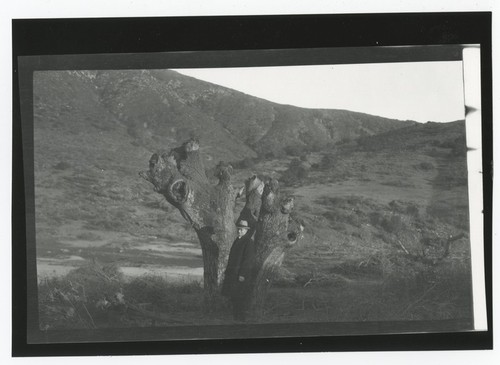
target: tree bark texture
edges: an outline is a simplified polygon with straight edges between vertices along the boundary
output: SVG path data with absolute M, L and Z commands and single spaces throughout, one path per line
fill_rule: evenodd
M 219 180 L 216 185 L 211 184 L 206 174 L 199 151 L 199 144 L 196 139 L 192 139 L 166 153 L 154 153 L 150 159 L 148 170 L 139 174 L 145 179 L 153 184 L 155 191 L 163 195 L 195 229 L 201 245 L 203 255 L 205 306 L 208 312 L 214 310 L 232 242 L 236 237 L 234 212 L 236 199 L 243 192 L 234 188 L 231 183 L 232 166 L 220 162 L 216 169 L 216 176 Z M 303 226 L 289 217 L 294 203 L 293 198 L 280 198 L 279 182 L 273 179 L 264 183 L 255 175 L 245 181 L 245 205 L 239 215 L 238 220 L 246 220 L 249 224 L 252 235 L 255 231 L 256 261 L 255 273 L 253 282 L 251 307 L 256 313 L 261 312 L 266 294 L 271 284 L 274 273 L 280 266 L 287 250 L 298 242 L 302 234 Z
M 265 184 L 262 195 L 260 212 L 255 234 L 256 256 L 256 273 L 253 288 L 251 307 L 256 315 L 261 315 L 262 313 L 267 292 L 271 285 L 274 276 L 276 272 L 280 267 L 287 251 L 298 242 L 302 236 L 303 226 L 297 221 L 292 219 L 290 215 L 294 207 L 294 199 L 291 197 L 280 198 L 279 184 L 277 180 L 272 179 Z
M 167 201 L 179 210 L 181 214 L 194 228 L 199 239 L 203 256 L 204 268 L 205 308 L 209 311 L 214 309 L 218 290 L 226 264 L 231 244 L 235 236 L 234 211 L 237 190 L 232 187 L 231 180 L 232 166 L 222 163 L 217 166 L 216 173 L 219 181 L 216 185 L 212 185 L 207 178 L 199 151 L 199 144 L 197 140 L 191 139 L 178 148 L 172 149 L 169 153 L 153 154 L 149 162 L 149 170 L 139 174 L 153 184 L 155 191 L 163 195 Z

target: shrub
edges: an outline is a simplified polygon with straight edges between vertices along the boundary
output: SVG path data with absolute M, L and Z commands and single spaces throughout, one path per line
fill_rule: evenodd
M 406 207 L 406 214 L 407 214 L 414 217 L 418 217 L 419 215 L 419 209 L 416 205 L 412 204 L 411 204 Z
M 133 279 L 125 288 L 125 294 L 126 296 L 134 299 L 139 302 L 158 302 L 166 299 L 168 290 L 167 289 L 167 284 L 164 278 L 160 276 L 154 275 L 145 275 Z
M 352 212 L 347 212 L 340 210 L 332 210 L 322 214 L 322 216 L 329 220 L 330 226 L 336 229 L 335 227 L 340 228 L 339 223 L 345 223 L 355 227 L 360 227 L 364 220 L 359 215 Z M 342 230 L 344 229 L 339 229 Z
M 94 304 L 104 297 L 113 297 L 116 293 L 120 291 L 123 279 L 123 275 L 116 264 L 110 264 L 102 265 L 94 263 L 91 263 L 76 269 L 68 273 L 65 278 L 68 282 L 75 283 L 84 287 L 87 301 Z
M 418 168 L 425 171 L 433 170 L 434 169 L 434 165 L 432 163 L 428 162 L 420 162 L 422 163 L 418 164 Z
M 269 160 L 275 158 L 275 155 L 273 151 L 268 151 L 270 152 L 266 152 L 264 155 L 264 158 Z
M 338 161 L 336 156 L 332 154 L 327 154 L 323 156 L 320 163 L 320 167 L 325 169 L 329 168 L 328 169 L 335 167 Z
M 369 214 L 369 218 L 370 224 L 371 224 L 375 226 L 380 225 L 383 219 L 383 215 L 381 213 L 377 212 L 372 212 Z
M 331 223 L 330 224 L 331 228 L 339 232 L 345 232 L 347 231 L 347 227 L 345 223 L 339 222 L 333 222 Z
M 443 220 L 445 220 L 449 218 L 451 214 L 451 208 L 450 204 L 447 203 L 449 202 L 438 201 L 434 201 L 433 204 L 429 205 L 426 210 L 429 215 L 436 218 Z
M 342 137 L 337 143 L 338 145 L 342 145 L 347 144 L 353 141 L 354 140 L 350 137 L 346 136 L 344 137 Z
M 297 144 L 292 144 L 294 145 L 289 145 L 284 148 L 285 153 L 289 155 L 290 156 L 294 156 L 298 157 L 305 154 L 307 151 L 307 150 L 306 146 L 302 146 Z
M 354 214 L 350 213 L 352 214 L 347 214 L 345 217 L 346 222 L 351 225 L 355 227 L 360 228 L 362 224 L 362 220 L 360 216 L 356 214 Z
M 322 215 L 331 222 L 333 223 L 334 222 L 339 221 L 341 216 L 340 215 L 338 212 L 330 211 L 323 213 Z
M 109 320 L 110 313 L 102 310 L 112 307 L 124 309 L 122 289 L 123 278 L 121 273 L 116 265 L 108 265 L 88 264 L 72 271 L 62 278 L 42 281 L 38 287 L 39 301 L 40 325 L 41 329 L 58 328 L 95 328 Z
M 383 273 L 382 268 L 382 263 L 380 258 L 374 255 L 362 261 L 357 260 L 353 260 L 345 261 L 330 268 L 329 273 L 340 274 L 350 278 L 371 277 L 371 279 L 382 276 Z
M 196 311 L 201 310 L 202 303 L 203 289 L 198 281 L 189 282 L 171 283 L 165 277 L 158 275 L 153 275 L 149 274 L 138 277 L 134 279 L 124 287 L 124 293 L 127 298 L 136 303 L 146 303 L 152 307 L 160 311 L 177 312 L 189 310 Z
M 87 241 L 98 241 L 102 239 L 102 237 L 92 232 L 82 232 L 76 236 L 77 239 Z
M 254 166 L 256 162 L 256 159 L 249 157 L 247 157 L 242 160 L 232 163 L 232 166 L 237 169 L 246 169 L 250 168 Z
M 381 183 L 381 184 L 389 186 L 400 187 L 414 187 L 416 186 L 412 183 L 406 181 L 398 180 L 393 180 L 391 181 L 386 181 Z
M 70 168 L 72 166 L 69 163 L 65 162 L 60 162 L 52 167 L 57 170 L 66 170 Z
M 141 311 L 137 312 L 135 308 L 143 308 L 151 313 L 198 312 L 202 311 L 203 301 L 203 288 L 198 281 L 172 283 L 162 276 L 158 275 L 144 275 L 127 282 L 118 267 L 114 264 L 104 265 L 92 263 L 72 271 L 64 277 L 42 281 L 38 286 L 40 322 L 40 329 L 79 328 L 93 328 L 131 326 L 144 325 L 144 320 L 149 321 Z
M 396 200 L 394 200 L 389 203 L 389 206 L 394 213 L 404 214 L 415 217 L 418 217 L 419 213 L 419 210 L 416 204 L 412 202 L 407 202 Z
M 442 153 L 438 151 L 434 146 L 432 149 L 431 147 L 431 149 L 427 151 L 427 155 L 431 156 L 432 157 L 442 157 Z
M 286 184 L 292 184 L 304 180 L 308 177 L 309 171 L 309 166 L 295 157 L 290 163 L 288 168 L 282 175 L 280 180 Z
M 402 230 L 403 226 L 402 218 L 398 215 L 393 215 L 389 218 L 384 218 L 380 224 L 384 230 L 388 232 L 389 233 L 396 233 Z

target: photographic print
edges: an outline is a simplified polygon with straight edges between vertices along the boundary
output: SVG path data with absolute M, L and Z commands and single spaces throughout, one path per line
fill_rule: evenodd
M 331 34 L 349 34 L 331 41 L 294 38 L 305 27 L 303 18 L 283 18 L 169 19 L 127 20 L 122 22 L 90 21 L 78 41 L 46 53 L 43 41 L 62 30 L 83 25 L 67 20 L 48 22 L 44 32 L 35 32 L 31 22 L 19 22 L 22 33 L 36 37 L 15 49 L 19 108 L 15 108 L 15 139 L 22 152 L 17 154 L 14 189 L 25 204 L 13 204 L 18 219 L 13 248 L 17 303 L 13 333 L 20 353 L 80 355 L 85 353 L 126 354 L 307 351 L 341 349 L 394 349 L 398 342 L 406 349 L 445 348 L 475 348 L 489 332 L 488 300 L 488 206 L 482 196 L 488 156 L 488 85 L 484 83 L 488 46 L 481 37 L 463 38 L 464 27 L 451 22 L 446 27 L 408 15 L 407 27 L 428 25 L 429 40 L 388 43 L 374 33 L 372 41 L 356 39 L 356 34 L 369 34 L 365 17 L 352 17 L 352 23 L 335 22 L 343 17 L 311 17 L 306 24 L 331 26 Z M 194 24 L 204 30 L 216 23 L 217 36 L 205 36 L 203 48 L 187 33 L 178 39 L 171 35 Z M 121 34 L 115 46 L 103 39 L 103 47 L 83 42 L 105 34 L 105 24 L 118 26 L 111 34 Z M 293 42 L 261 36 L 258 25 L 269 24 Z M 159 45 L 158 34 L 168 34 L 169 45 Z M 376 18 L 389 24 L 403 16 Z M 234 35 L 219 44 L 224 29 Z M 127 34 L 117 31 L 130 23 L 146 27 L 127 27 Z
M 34 191 L 38 325 L 41 332 L 122 328 L 258 325 L 262 324 L 367 323 L 427 323 L 426 331 L 439 330 L 442 322 L 456 330 L 472 329 L 473 320 L 463 70 L 462 61 L 440 61 L 256 67 L 177 69 L 42 70 L 33 72 Z M 364 333 L 361 325 L 353 333 Z

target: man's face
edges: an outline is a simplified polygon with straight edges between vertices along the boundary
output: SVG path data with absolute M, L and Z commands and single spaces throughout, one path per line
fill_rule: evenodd
M 237 229 L 238 237 L 240 238 L 245 235 L 248 230 L 249 229 L 243 228 L 239 228 Z

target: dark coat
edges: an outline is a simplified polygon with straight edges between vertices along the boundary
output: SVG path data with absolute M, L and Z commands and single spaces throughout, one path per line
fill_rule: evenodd
M 231 248 L 225 273 L 222 288 L 222 294 L 227 297 L 242 296 L 248 295 L 253 278 L 255 263 L 255 247 L 250 235 L 246 234 L 241 238 L 237 238 L 234 242 Z M 245 278 L 244 282 L 239 282 L 239 275 Z

